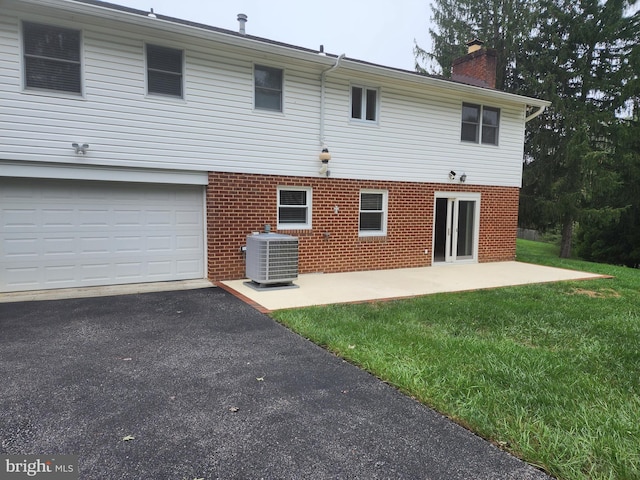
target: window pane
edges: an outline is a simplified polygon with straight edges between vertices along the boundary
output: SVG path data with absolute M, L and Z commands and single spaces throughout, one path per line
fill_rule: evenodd
M 279 207 L 279 223 L 284 223 L 291 224 L 289 223 L 303 224 L 307 223 L 307 207 Z
M 266 109 L 270 110 L 281 111 L 281 92 L 276 92 L 257 88 L 255 92 L 255 107 L 261 109 Z
M 182 95 L 182 76 L 174 74 L 155 71 L 148 71 L 148 89 L 149 93 L 169 95 L 181 97 Z
M 306 191 L 302 191 L 280 190 L 280 205 L 306 205 Z
M 463 104 L 462 111 L 462 121 L 466 123 L 479 123 L 480 115 L 479 116 L 480 110 L 480 105 Z
M 382 231 L 382 220 L 383 214 L 380 212 L 360 212 L 360 231 Z
M 255 97 L 255 108 L 278 111 L 282 111 L 282 85 L 283 71 L 279 69 L 264 67 L 256 65 L 254 69 Z
M 254 73 L 255 81 L 255 86 L 260 87 L 277 90 L 282 90 L 282 70 L 278 69 L 260 66 L 256 65 Z
M 461 140 L 465 141 L 478 142 L 478 124 L 473 124 L 463 123 L 462 126 Z
M 362 119 L 362 99 L 363 89 L 359 87 L 352 87 L 352 93 L 351 97 L 352 104 L 351 111 L 351 117 L 355 119 Z
M 499 115 L 499 110 L 494 108 L 484 107 L 483 112 L 483 122 L 482 120 L 483 125 L 492 126 L 498 127 Z
M 498 127 L 486 126 L 483 125 L 482 130 L 482 144 L 489 144 L 498 145 Z
M 52 26 L 24 22 L 23 26 L 24 40 L 24 54 L 32 56 L 45 57 L 78 62 L 80 61 L 80 33 L 79 31 Z
M 367 92 L 366 115 L 366 120 L 376 121 L 377 105 L 377 91 L 368 89 Z
M 383 195 L 375 193 L 361 193 L 361 210 L 376 210 L 381 211 L 383 207 Z
M 147 67 L 150 69 L 159 70 L 167 72 L 182 73 L 182 51 L 176 49 L 151 45 L 147 45 Z
M 81 69 L 79 63 L 71 63 L 27 57 L 25 60 L 25 69 L 26 87 L 39 88 L 63 91 L 81 93 Z

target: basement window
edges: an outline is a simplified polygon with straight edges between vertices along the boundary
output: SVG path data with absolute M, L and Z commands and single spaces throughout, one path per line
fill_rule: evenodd
M 359 236 L 377 236 L 386 235 L 387 201 L 387 191 L 377 191 L 363 190 L 360 194 L 359 231 Z
M 147 43 L 146 48 L 147 74 L 147 93 L 151 94 L 178 97 L 183 98 L 183 50 L 148 44 Z
M 500 109 L 475 104 L 463 103 L 462 108 L 462 117 L 461 140 L 463 141 L 493 145 L 498 145 L 499 122 L 500 116 Z
M 75 93 L 81 93 L 82 89 L 81 76 L 81 34 L 79 30 L 70 29 L 36 23 L 24 22 L 22 26 L 23 30 L 24 76 L 24 88 L 50 90 Z
M 297 229 L 311 229 L 311 204 L 312 192 L 311 188 L 303 187 L 278 187 L 278 230 Z

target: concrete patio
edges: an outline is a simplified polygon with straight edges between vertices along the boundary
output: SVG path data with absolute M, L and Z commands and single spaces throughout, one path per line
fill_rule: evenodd
M 415 268 L 324 274 L 301 274 L 294 283 L 298 288 L 257 290 L 246 285 L 246 280 L 237 280 L 218 282 L 220 286 L 245 299 L 261 310 L 267 312 L 281 309 L 338 303 L 345 303 L 409 297 L 436 293 L 485 289 L 527 284 L 600 278 L 608 278 L 603 275 L 524 263 L 515 261 L 477 264 L 464 264 Z

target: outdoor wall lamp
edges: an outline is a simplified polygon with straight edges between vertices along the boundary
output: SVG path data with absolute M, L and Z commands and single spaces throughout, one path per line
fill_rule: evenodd
M 75 153 L 78 154 L 85 154 L 86 152 L 89 148 L 89 144 L 83 143 L 85 144 L 72 143 L 72 147 L 75 149 Z
M 456 176 L 456 172 L 452 170 L 453 171 L 450 171 L 448 175 L 450 180 L 454 180 Z
M 465 183 L 467 178 L 467 177 L 466 173 L 463 173 L 460 177 L 460 181 L 461 183 Z
M 329 176 L 330 173 L 328 169 L 328 165 L 330 158 L 331 160 L 331 155 L 327 147 L 323 146 L 322 150 L 319 156 L 319 158 L 322 163 L 321 169 L 320 169 L 319 173 L 322 175 Z

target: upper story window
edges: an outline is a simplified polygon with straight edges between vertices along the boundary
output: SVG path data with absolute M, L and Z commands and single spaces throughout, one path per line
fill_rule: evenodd
M 360 193 L 359 236 L 373 236 L 386 235 L 387 207 L 387 197 L 388 193 L 385 191 L 371 191 L 365 190 Z
M 255 65 L 254 70 L 255 100 L 255 108 L 281 112 L 283 103 L 283 70 L 281 69 Z
M 76 93 L 82 93 L 81 70 L 81 34 L 79 30 L 70 29 L 28 22 L 23 22 L 24 77 L 25 88 L 34 88 Z
M 148 44 L 147 43 L 146 48 L 147 74 L 147 93 L 178 97 L 183 98 L 183 51 L 178 49 L 171 48 Z
M 498 145 L 499 122 L 500 116 L 500 109 L 496 108 L 473 104 L 463 103 L 462 110 L 462 119 L 461 140 L 466 141 L 494 145 Z
M 377 122 L 378 118 L 378 103 L 379 90 L 375 88 L 371 88 L 360 86 L 351 86 L 351 119 L 373 122 Z
M 291 229 L 311 229 L 311 188 L 301 187 L 278 187 L 278 230 Z

